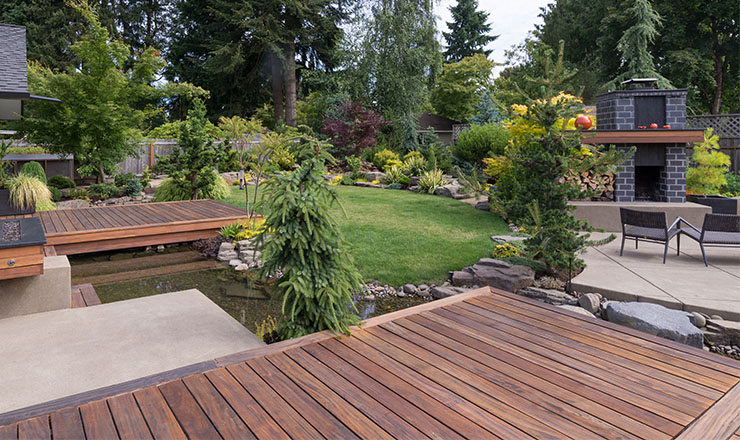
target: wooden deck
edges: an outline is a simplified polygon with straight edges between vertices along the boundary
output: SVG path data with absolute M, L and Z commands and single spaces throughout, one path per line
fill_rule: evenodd
M 94 288 L 91 284 L 83 284 L 76 286 L 72 286 L 71 291 L 71 308 L 79 308 L 102 304 Z
M 18 439 L 33 438 L 265 438 L 351 438 L 455 439 L 466 438 L 533 439 L 729 439 L 740 429 L 740 362 L 503 292 L 482 289 L 372 319 L 350 337 L 336 338 L 324 332 L 228 356 L 191 367 L 0 416 L 0 438 Z
M 244 210 L 221 202 L 210 200 L 197 200 L 116 206 L 111 206 L 43 211 L 38 213 L 47 237 L 47 247 L 53 247 L 57 254 L 66 255 L 172 243 L 196 240 L 215 236 L 220 228 L 245 217 Z

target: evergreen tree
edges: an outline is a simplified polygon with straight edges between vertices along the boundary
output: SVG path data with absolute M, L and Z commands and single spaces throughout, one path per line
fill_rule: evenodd
M 450 32 L 443 32 L 447 47 L 445 57 L 448 62 L 456 62 L 479 53 L 483 54 L 487 57 L 492 51 L 484 48 L 499 37 L 490 35 L 491 27 L 487 22 L 489 14 L 484 11 L 478 11 L 478 0 L 458 0 L 457 4 L 449 8 L 453 21 L 446 24 Z
M 655 10 L 649 0 L 635 0 L 630 11 L 634 20 L 632 26 L 626 30 L 618 42 L 617 49 L 621 53 L 624 72 L 611 81 L 607 88 L 613 90 L 620 82 L 633 78 L 658 78 L 658 88 L 672 88 L 670 81 L 657 72 L 652 55 L 649 50 L 649 46 L 659 34 L 658 29 L 661 25 L 661 17 Z

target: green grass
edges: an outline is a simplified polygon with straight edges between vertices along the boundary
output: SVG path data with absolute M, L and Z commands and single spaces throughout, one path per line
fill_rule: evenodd
M 457 270 L 474 263 L 480 258 L 490 256 L 494 246 L 489 237 L 497 234 L 508 233 L 508 227 L 500 218 L 491 213 L 478 210 L 465 203 L 442 197 L 405 191 L 339 186 L 335 188 L 347 216 L 336 206 L 332 213 L 349 245 L 356 265 L 367 281 L 377 280 L 395 286 L 407 283 L 440 283 L 446 279 L 448 271 Z M 231 195 L 225 202 L 244 208 L 244 192 L 235 187 L 231 187 Z

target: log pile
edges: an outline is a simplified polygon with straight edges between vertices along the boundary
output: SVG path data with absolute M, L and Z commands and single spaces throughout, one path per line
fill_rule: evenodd
M 567 177 L 567 180 L 578 184 L 582 190 L 593 194 L 587 199 L 593 201 L 614 201 L 614 184 L 615 178 L 613 173 L 597 174 L 592 171 L 585 171 Z

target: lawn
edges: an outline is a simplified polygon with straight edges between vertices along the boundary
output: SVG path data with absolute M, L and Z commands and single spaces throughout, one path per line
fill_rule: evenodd
M 351 250 L 355 263 L 367 281 L 378 280 L 382 283 L 397 286 L 407 283 L 442 283 L 447 277 L 448 271 L 457 270 L 474 263 L 480 258 L 490 255 L 494 247 L 489 236 L 508 232 L 508 227 L 500 218 L 491 213 L 478 210 L 466 203 L 442 197 L 405 191 L 342 186 L 337 186 L 336 190 L 346 214 L 338 207 L 333 208 L 333 214 Z M 244 192 L 233 186 L 226 202 L 244 208 Z

